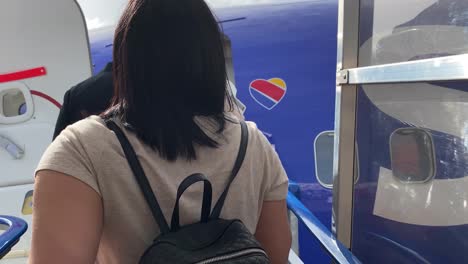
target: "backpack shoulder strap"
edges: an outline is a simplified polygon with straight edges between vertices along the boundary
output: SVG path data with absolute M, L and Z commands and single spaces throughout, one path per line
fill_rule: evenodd
M 160 229 L 161 233 L 168 233 L 170 230 L 168 225 L 165 219 L 159 204 L 154 194 L 146 176 L 142 167 L 135 152 L 128 139 L 123 132 L 119 126 L 112 120 L 108 119 L 109 120 L 105 120 L 107 127 L 115 133 L 121 145 L 131 169 L 148 205 L 152 212 L 153 216 L 157 223 Z
M 206 176 L 200 173 L 196 173 L 189 176 L 182 181 L 177 191 L 176 203 L 175 204 L 172 216 L 171 227 L 171 231 L 174 232 L 178 231 L 180 229 L 179 214 L 179 205 L 180 199 L 185 191 L 194 184 L 198 182 L 203 182 L 204 184 L 203 199 L 202 203 L 201 220 L 202 223 L 205 223 L 209 221 L 211 207 L 212 197 L 212 186 L 210 182 Z
M 233 168 L 229 179 L 227 185 L 224 190 L 212 211 L 211 218 L 216 219 L 220 217 L 221 211 L 224 204 L 230 187 L 232 183 L 236 177 L 241 167 L 245 157 L 248 143 L 248 139 L 249 135 L 248 128 L 245 122 L 241 121 L 240 123 L 241 127 L 241 140 L 238 154 Z

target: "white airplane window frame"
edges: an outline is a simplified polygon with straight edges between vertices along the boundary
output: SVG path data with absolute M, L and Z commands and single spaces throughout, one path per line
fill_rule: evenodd
M 19 90 L 23 95 L 25 100 L 26 108 L 26 113 L 19 115 L 10 117 L 6 117 L 3 113 L 3 100 L 0 100 L 0 123 L 2 125 L 6 125 L 22 123 L 27 121 L 33 117 L 34 111 L 34 105 L 31 93 L 28 87 L 24 83 L 20 82 L 9 82 L 7 83 L 0 84 L 0 99 L 8 92 L 14 90 L 12 91 Z

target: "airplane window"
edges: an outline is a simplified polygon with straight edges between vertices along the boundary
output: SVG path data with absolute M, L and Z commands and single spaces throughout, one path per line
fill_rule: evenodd
M 423 183 L 432 179 L 435 175 L 435 155 L 433 143 L 431 135 L 425 130 L 417 128 L 404 128 L 394 131 L 390 138 L 390 147 L 391 163 L 393 174 L 396 178 L 403 182 L 410 183 Z
M 316 139 L 314 144 L 315 156 L 315 167 L 316 169 L 315 174 L 318 181 L 323 187 L 331 189 L 333 188 L 333 172 L 334 150 L 334 142 L 335 136 L 334 131 L 324 131 L 318 135 Z M 358 146 L 356 143 L 355 170 L 354 179 L 355 185 L 359 179 L 360 172 L 359 169 L 359 153 Z
M 334 144 L 334 131 L 325 131 L 318 135 L 316 139 L 314 144 L 315 156 L 315 173 L 318 181 L 323 187 L 328 188 L 332 188 L 333 184 L 333 166 Z
M 12 117 L 24 115 L 26 112 L 26 105 L 25 98 L 23 94 L 20 90 L 16 89 L 11 89 L 1 94 L 2 102 L 2 112 L 3 116 L 8 117 Z
M 34 109 L 32 96 L 28 88 L 23 84 L 18 82 L 16 83 L 10 83 L 0 84 L 0 124 L 13 124 L 28 121 L 33 115 Z

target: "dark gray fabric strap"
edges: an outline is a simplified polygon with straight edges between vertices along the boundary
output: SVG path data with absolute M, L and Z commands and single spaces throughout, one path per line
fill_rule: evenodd
M 171 223 L 171 231 L 174 232 L 178 231 L 180 229 L 179 212 L 179 201 L 183 194 L 189 187 L 198 182 L 203 182 L 204 186 L 202 206 L 201 215 L 201 222 L 205 223 L 209 221 L 210 213 L 211 209 L 212 195 L 212 186 L 210 182 L 205 175 L 198 173 L 190 175 L 185 179 L 182 182 L 179 186 L 177 193 L 176 203 L 174 207 Z
M 165 234 L 170 231 L 169 227 L 165 219 L 159 204 L 156 198 L 145 174 L 143 169 L 133 148 L 131 144 L 119 126 L 112 120 L 105 120 L 107 127 L 115 133 L 121 145 L 131 169 L 148 205 L 160 229 L 161 233 Z
M 219 218 L 228 193 L 230 187 L 232 183 L 236 177 L 241 167 L 245 157 L 248 144 L 248 140 L 249 136 L 248 128 L 245 122 L 241 121 L 240 123 L 241 127 L 241 138 L 240 145 L 237 157 L 229 179 L 227 185 L 224 190 L 212 211 L 211 218 L 215 219 Z

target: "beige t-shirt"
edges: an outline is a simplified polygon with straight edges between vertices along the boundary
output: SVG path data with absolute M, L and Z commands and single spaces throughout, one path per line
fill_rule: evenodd
M 90 186 L 102 197 L 104 212 L 104 226 L 97 258 L 98 263 L 136 263 L 144 251 L 159 234 L 159 229 L 140 191 L 115 134 L 106 127 L 102 119 L 95 115 L 70 126 L 60 134 L 47 150 L 36 170 L 53 170 L 72 176 Z M 235 116 L 230 116 L 236 123 L 227 122 L 226 128 L 222 135 L 214 136 L 215 127 L 206 117 L 196 119 L 206 133 L 214 137 L 220 144 L 219 148 L 196 147 L 197 160 L 189 162 L 182 158 L 174 162 L 170 162 L 161 158 L 158 153 L 139 140 L 133 133 L 125 131 L 137 154 L 169 225 L 175 201 L 177 188 L 184 178 L 194 173 L 204 173 L 213 185 L 213 206 L 218 199 L 225 186 L 239 149 L 241 129 Z M 247 122 L 249 130 L 249 142 L 244 162 L 230 189 L 221 217 L 225 219 L 240 219 L 254 233 L 264 201 L 281 200 L 286 198 L 288 186 L 288 179 L 276 152 L 254 123 Z M 180 202 L 181 225 L 199 221 L 201 204 L 202 184 L 188 188 Z

